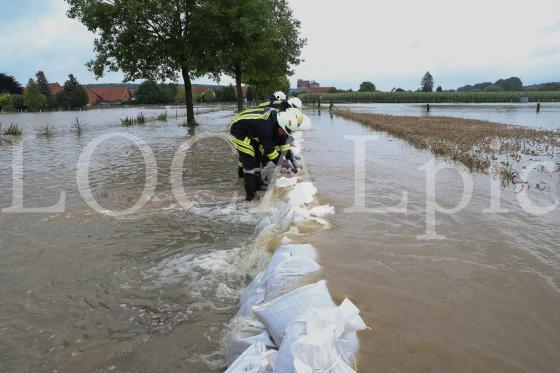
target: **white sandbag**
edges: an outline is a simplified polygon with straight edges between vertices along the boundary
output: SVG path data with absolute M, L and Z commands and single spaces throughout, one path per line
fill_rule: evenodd
M 359 314 L 359 310 L 349 300 L 345 300 L 340 307 L 334 307 L 326 309 L 315 309 L 309 310 L 300 317 L 290 323 L 286 331 L 286 336 L 281 345 L 274 372 L 286 373 L 299 372 L 326 371 L 340 373 L 354 372 L 355 361 L 354 356 L 360 346 L 355 332 L 367 328 Z
M 267 267 L 267 271 L 271 270 L 277 266 L 280 263 L 290 257 L 303 256 L 317 261 L 317 252 L 315 248 L 311 245 L 307 244 L 285 244 L 276 249 Z
M 276 187 L 279 188 L 286 188 L 295 186 L 297 183 L 297 178 L 294 177 L 290 178 L 285 177 L 281 177 L 276 180 Z
M 319 272 L 321 269 L 320 265 L 310 258 L 301 256 L 291 257 L 285 253 L 282 255 L 285 259 L 273 267 L 267 269 L 265 277 L 265 297 L 264 301 L 266 302 L 276 298 L 281 295 L 298 287 L 300 281 L 307 276 Z
M 311 118 L 304 114 L 304 116 L 303 114 L 304 119 L 302 123 L 299 127 L 298 130 L 301 131 L 308 131 L 312 129 L 312 123 Z
M 273 372 L 273 369 L 278 352 L 275 350 L 268 350 L 264 345 L 257 343 L 248 348 L 226 371 L 225 373 L 269 373 Z
M 310 182 L 302 182 L 295 185 L 294 189 L 288 195 L 288 199 L 291 206 L 302 206 L 312 202 L 314 196 L 317 192 L 316 187 Z
M 256 319 L 239 318 L 235 327 L 229 334 L 225 343 L 225 354 L 226 362 L 228 366 L 232 365 L 249 347 L 258 343 L 269 349 L 272 349 L 276 347 L 272 341 L 264 325 Z
M 257 275 L 253 281 L 243 292 L 241 296 L 240 304 L 240 308 L 237 314 L 238 317 L 242 317 L 247 318 L 253 315 L 252 307 L 263 303 L 264 301 L 266 292 L 265 287 L 265 271 Z
M 310 215 L 315 217 L 322 218 L 326 216 L 335 214 L 335 209 L 333 206 L 327 205 L 323 205 L 325 206 L 319 206 L 315 207 L 310 210 Z
M 323 280 L 316 283 L 299 288 L 279 297 L 272 301 L 253 308 L 258 320 L 264 324 L 276 345 L 281 345 L 286 328 L 291 321 L 294 320 L 309 310 L 335 307 L 335 304 L 328 290 L 326 281 Z

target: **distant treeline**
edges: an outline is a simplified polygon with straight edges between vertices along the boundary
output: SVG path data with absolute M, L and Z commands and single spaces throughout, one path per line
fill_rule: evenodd
M 500 79 L 493 83 L 491 82 L 486 82 L 463 86 L 457 89 L 457 91 L 462 92 L 485 91 L 495 92 L 504 91 L 518 91 L 529 90 L 552 91 L 560 90 L 560 83 L 556 82 L 546 83 L 529 86 L 524 86 L 522 80 L 517 77 L 512 77 L 507 79 Z
M 560 102 L 560 91 L 500 91 L 498 92 L 486 91 L 480 92 L 359 92 L 331 93 L 321 94 L 307 93 L 299 95 L 303 102 L 308 104 L 320 102 L 324 104 L 333 103 L 517 103 L 526 101 L 533 102 Z

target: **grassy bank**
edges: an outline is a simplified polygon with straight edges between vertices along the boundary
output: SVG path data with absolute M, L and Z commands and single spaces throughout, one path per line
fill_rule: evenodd
M 515 92 L 391 92 L 361 92 L 339 93 L 316 94 L 308 93 L 299 96 L 305 104 L 309 104 L 320 100 L 323 104 L 334 103 L 517 103 L 521 102 L 524 98 L 528 98 L 529 102 L 560 102 L 560 91 L 517 91 Z
M 525 183 L 519 179 L 519 174 L 529 161 L 548 160 L 558 160 L 557 149 L 560 145 L 560 132 L 521 127 L 485 121 L 446 117 L 423 117 L 397 116 L 357 113 L 347 111 L 335 110 L 334 114 L 347 119 L 353 120 L 379 131 L 387 133 L 395 137 L 406 141 L 417 148 L 431 151 L 434 155 L 448 158 L 463 164 L 472 171 L 485 172 L 493 171 L 499 174 L 505 183 Z

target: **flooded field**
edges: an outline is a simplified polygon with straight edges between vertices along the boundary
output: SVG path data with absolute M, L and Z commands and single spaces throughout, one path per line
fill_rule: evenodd
M 472 119 L 485 120 L 509 124 L 544 128 L 545 129 L 556 129 L 560 127 L 560 103 L 543 103 L 539 114 L 536 110 L 536 103 L 528 104 L 430 104 L 431 108 L 429 114 L 426 110 L 426 104 L 337 104 L 336 106 L 341 109 L 347 109 L 351 111 L 403 116 L 445 116 Z
M 231 207 L 230 203 L 237 189 L 242 196 L 242 187 L 237 179 L 236 162 L 227 143 L 219 139 L 203 139 L 209 133 L 222 133 L 227 127 L 233 111 L 221 111 L 198 116 L 201 126 L 194 129 L 182 127 L 184 118 L 150 122 L 143 126 L 120 127 L 120 118 L 142 112 L 148 117 L 156 116 L 165 110 L 112 109 L 74 113 L 0 115 L 0 122 L 18 124 L 24 131 L 22 142 L 0 145 L 0 209 L 12 206 L 12 162 L 14 151 L 23 143 L 24 185 L 24 208 L 53 207 L 65 191 L 65 213 L 0 213 L 0 298 L 0 371 L 85 372 L 117 370 L 134 372 L 173 371 L 213 371 L 222 368 L 220 351 L 223 327 L 237 310 L 239 292 L 247 280 L 239 269 L 239 256 L 231 250 L 250 240 L 254 231 L 255 217 L 247 209 Z M 119 219 L 97 213 L 85 204 L 77 189 L 76 166 L 79 155 L 99 135 L 129 134 L 146 142 L 151 148 L 157 161 L 158 181 L 155 195 L 138 213 Z M 116 137 L 101 143 L 92 156 L 88 179 L 93 193 L 103 208 L 122 210 L 136 203 L 144 187 L 145 163 L 137 146 L 125 138 Z M 179 208 L 171 190 L 169 174 L 175 152 L 186 138 L 201 138 L 186 155 L 184 166 L 184 184 L 188 195 L 198 204 L 187 212 Z M 45 137 L 41 127 L 49 123 L 51 137 Z M 76 115 L 81 123 L 81 131 L 74 126 Z
M 0 146 L 0 210 L 12 207 L 12 161 L 22 148 L 24 207 L 36 208 L 56 205 L 64 190 L 65 212 L 37 213 L 0 212 L 0 371 L 89 372 L 215 372 L 223 370 L 222 339 L 227 324 L 237 311 L 241 289 L 247 284 L 250 261 L 244 248 L 253 241 L 259 213 L 245 204 L 234 203 L 242 199 L 242 184 L 237 180 L 236 159 L 227 143 L 211 134 L 225 133 L 233 111 L 225 110 L 198 115 L 199 128 L 184 128 L 181 108 L 85 111 L 81 113 L 9 114 L 0 116 L 3 125 L 17 123 L 24 132 L 23 140 Z M 446 236 L 445 240 L 420 240 L 426 232 L 426 173 L 418 169 L 431 159 L 431 153 L 416 150 L 406 143 L 326 113 L 309 112 L 315 128 L 305 134 L 305 161 L 322 203 L 336 206 L 332 229 L 313 236 L 329 286 L 336 298 L 349 297 L 361 310 L 371 330 L 362 334 L 361 372 L 386 372 L 465 371 L 490 372 L 557 371 L 560 364 L 560 209 L 540 217 L 525 212 L 512 188 L 501 189 L 501 212 L 485 213 L 491 203 L 491 176 L 474 174 L 474 193 L 466 208 L 454 215 L 437 214 L 437 233 Z M 76 180 L 76 165 L 83 150 L 98 137 L 112 135 L 93 152 L 88 178 L 92 192 L 103 209 L 124 210 L 134 205 L 145 187 L 146 163 L 139 148 L 129 140 L 146 142 L 155 154 L 158 175 L 155 194 L 139 212 L 119 219 L 95 212 L 83 201 Z M 356 202 L 354 144 L 344 136 L 378 136 L 367 144 L 365 162 L 365 207 L 378 210 L 358 213 L 349 210 Z M 174 196 L 170 174 L 176 152 L 186 139 L 197 140 L 186 153 L 182 181 L 194 208 L 183 210 Z M 464 183 L 454 170 L 443 170 L 437 175 L 437 201 L 450 209 L 460 201 Z M 141 113 L 152 119 L 167 110 L 168 121 L 150 121 L 143 126 L 121 127 L 120 119 Z M 531 191 L 530 196 L 543 204 L 556 200 L 557 193 Z M 408 193 L 407 213 L 378 211 L 399 205 L 404 192 Z M 410 115 L 420 107 L 399 105 L 402 115 Z M 556 118 L 550 121 L 526 123 L 553 129 Z M 380 110 L 381 105 L 364 105 L 359 110 Z M 497 121 L 508 121 L 508 115 L 500 115 Z
M 324 110 L 321 115 L 313 113 L 314 130 L 306 135 L 306 163 L 323 202 L 334 204 L 337 214 L 331 219 L 336 228 L 315 238 L 314 244 L 319 248 L 325 275 L 337 296 L 355 299 L 372 331 L 361 334 L 362 350 L 360 364 L 363 371 L 400 372 L 452 371 L 457 372 L 555 372 L 560 363 L 560 209 L 540 217 L 522 210 L 513 189 L 501 190 L 501 208 L 508 211 L 500 213 L 485 211 L 492 205 L 490 175 L 474 174 L 472 199 L 460 212 L 451 215 L 437 214 L 437 233 L 446 236 L 445 240 L 421 240 L 426 233 L 426 172 L 419 169 L 431 159 L 431 152 L 416 150 L 406 143 L 339 117 L 332 118 Z M 356 199 L 354 183 L 355 166 L 354 144 L 344 136 L 378 136 L 368 142 L 365 155 L 365 207 L 372 209 L 368 212 L 352 212 Z M 463 181 L 455 170 L 442 170 L 437 177 L 437 202 L 448 209 L 458 205 L 463 193 Z M 534 192 L 530 197 L 552 201 L 557 200 L 559 194 Z M 406 211 L 386 211 L 400 205 L 404 193 L 409 193 Z

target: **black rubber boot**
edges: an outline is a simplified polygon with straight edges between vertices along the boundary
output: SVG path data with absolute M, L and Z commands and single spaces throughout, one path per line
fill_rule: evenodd
M 238 167 L 238 175 L 239 179 L 243 179 L 244 177 L 243 167 Z
M 246 194 L 246 201 L 252 201 L 256 199 L 257 183 L 257 179 L 256 175 L 247 173 L 245 173 L 244 176 L 244 183 Z

